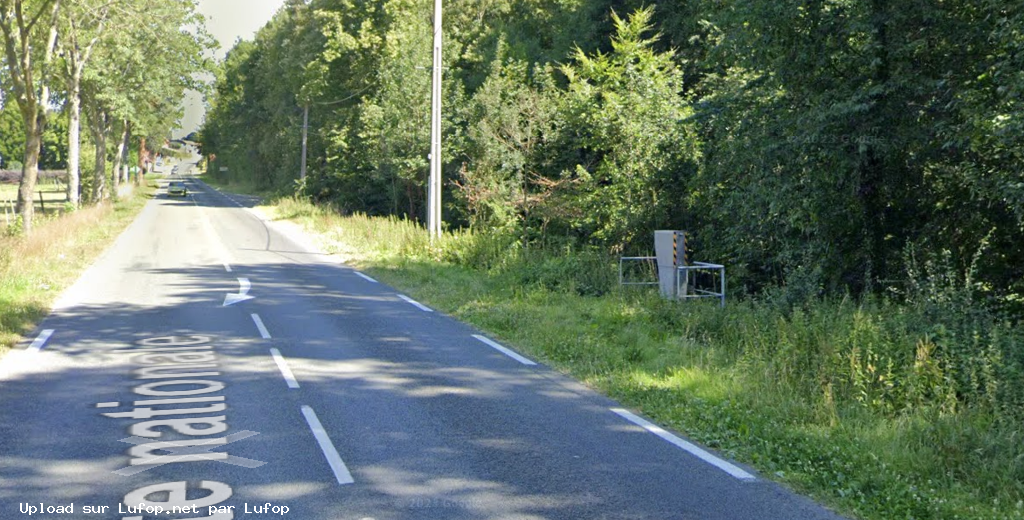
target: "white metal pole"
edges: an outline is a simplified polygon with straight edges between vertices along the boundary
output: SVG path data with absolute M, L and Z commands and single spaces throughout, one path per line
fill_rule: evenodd
M 300 170 L 300 179 L 304 179 L 306 177 L 307 165 L 307 146 L 308 124 L 309 106 L 308 102 L 304 107 L 303 119 L 302 136 L 301 163 Z
M 428 228 L 431 238 L 439 237 L 441 233 L 441 104 L 442 56 L 442 0 L 434 0 L 433 46 L 433 71 L 432 86 L 430 176 L 428 184 Z

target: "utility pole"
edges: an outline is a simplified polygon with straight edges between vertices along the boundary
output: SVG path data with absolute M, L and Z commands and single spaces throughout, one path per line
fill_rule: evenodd
M 441 92 L 442 70 L 442 0 L 434 0 L 433 48 L 433 68 L 432 91 L 431 126 L 430 175 L 428 185 L 428 229 L 432 239 L 441 236 Z
M 301 164 L 300 169 L 300 180 L 305 179 L 307 168 L 307 148 L 308 126 L 309 105 L 307 102 L 304 107 L 303 119 L 302 136 Z

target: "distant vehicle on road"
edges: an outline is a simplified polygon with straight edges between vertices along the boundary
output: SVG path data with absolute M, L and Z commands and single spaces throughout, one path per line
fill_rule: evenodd
M 179 195 L 183 197 L 187 196 L 187 189 L 184 182 L 178 181 L 173 181 L 168 184 L 167 192 L 169 196 L 175 196 Z

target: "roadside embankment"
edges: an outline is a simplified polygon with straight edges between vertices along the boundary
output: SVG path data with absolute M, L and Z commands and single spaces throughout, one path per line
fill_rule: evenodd
M 141 189 L 124 192 L 116 202 L 108 201 L 71 212 L 37 218 L 31 236 L 25 236 L 17 232 L 14 226 L 0 228 L 0 356 L 22 339 L 21 335 L 29 333 L 37 322 L 48 314 L 52 304 L 65 288 L 70 286 L 91 263 L 120 233 L 135 217 L 152 195 L 156 184 L 151 184 Z
M 450 233 L 433 244 L 418 225 L 392 218 L 345 217 L 302 201 L 283 199 L 261 209 L 275 218 L 297 221 L 318 238 L 323 249 L 423 302 L 473 324 L 518 349 L 565 372 L 699 442 L 757 468 L 764 476 L 782 481 L 854 517 L 876 520 L 901 519 L 1024 519 L 1024 443 L 1020 442 L 1024 405 L 1024 333 L 956 296 L 956 288 L 922 284 L 916 296 L 898 302 L 879 298 L 819 300 L 793 306 L 771 296 L 732 300 L 725 309 L 703 304 L 667 302 L 648 292 L 617 288 L 613 261 L 595 252 L 569 248 L 523 249 L 516 239 L 468 232 Z

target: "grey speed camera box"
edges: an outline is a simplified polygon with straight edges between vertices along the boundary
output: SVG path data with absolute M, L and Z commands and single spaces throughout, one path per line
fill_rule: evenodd
M 678 297 L 677 290 L 677 279 L 678 273 L 677 266 L 686 265 L 686 253 L 685 232 L 675 230 L 656 230 L 655 235 L 655 249 L 658 268 L 659 285 L 661 294 L 665 297 L 674 299 Z M 686 291 L 685 283 L 681 290 Z

